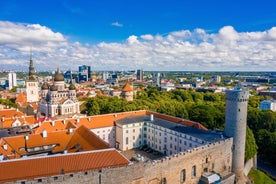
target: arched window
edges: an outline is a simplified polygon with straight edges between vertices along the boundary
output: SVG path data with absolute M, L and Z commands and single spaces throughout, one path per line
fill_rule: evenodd
M 185 182 L 186 178 L 186 171 L 187 170 L 183 169 L 180 174 L 180 182 Z
M 192 178 L 196 177 L 196 167 L 195 164 L 192 168 Z
M 166 177 L 162 178 L 161 184 L 167 184 L 166 178 L 164 178 Z

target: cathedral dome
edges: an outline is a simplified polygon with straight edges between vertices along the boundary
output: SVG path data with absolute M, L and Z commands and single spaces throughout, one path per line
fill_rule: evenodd
M 57 86 L 53 85 L 50 87 L 51 92 L 52 91 L 58 91 L 58 90 Z
M 42 90 L 48 90 L 49 87 L 47 83 L 46 82 L 44 83 L 43 84 L 41 87 Z
M 75 90 L 77 88 L 72 84 L 70 84 L 69 89 L 70 90 Z
M 54 81 L 64 81 L 64 76 L 60 73 L 58 72 L 54 78 Z

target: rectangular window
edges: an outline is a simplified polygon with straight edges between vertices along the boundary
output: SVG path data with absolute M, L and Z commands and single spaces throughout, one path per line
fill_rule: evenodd
M 126 137 L 126 144 L 128 144 L 128 137 Z
M 135 129 L 133 129 L 133 134 L 135 131 Z
M 133 140 L 135 140 L 135 136 L 133 136 Z
M 126 130 L 126 133 L 128 133 L 128 130 Z

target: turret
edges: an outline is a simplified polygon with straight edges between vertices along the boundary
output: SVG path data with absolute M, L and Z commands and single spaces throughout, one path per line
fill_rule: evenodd
M 227 90 L 226 93 L 226 102 L 225 131 L 225 135 L 229 137 L 233 137 L 233 150 L 232 169 L 233 171 L 236 175 L 236 179 L 237 183 L 241 183 L 238 181 L 242 181 L 244 176 L 243 172 L 244 168 L 245 149 L 246 133 L 247 112 L 247 108 L 249 97 L 249 93 L 250 92 L 237 89 L 233 90 Z

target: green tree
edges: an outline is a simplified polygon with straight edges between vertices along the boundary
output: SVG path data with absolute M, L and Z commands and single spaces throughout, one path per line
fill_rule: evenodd
M 255 140 L 254 135 L 251 129 L 247 126 L 246 131 L 246 137 L 245 154 L 245 160 L 248 160 L 254 157 L 257 153 L 258 147 Z

